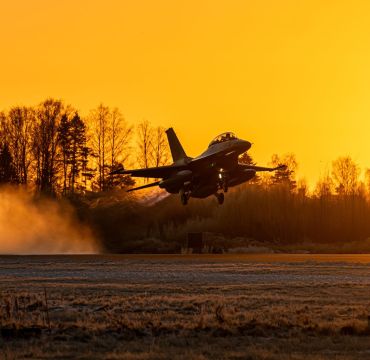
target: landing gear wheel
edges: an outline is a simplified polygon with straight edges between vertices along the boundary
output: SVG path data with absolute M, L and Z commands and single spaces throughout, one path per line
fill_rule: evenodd
M 181 193 L 180 197 L 181 201 L 181 202 L 183 205 L 187 205 L 188 201 L 188 197 L 185 193 Z
M 222 205 L 224 202 L 224 193 L 217 193 L 216 195 L 219 205 Z
M 223 185 L 223 189 L 224 193 L 227 193 L 228 189 L 228 186 L 225 182 Z

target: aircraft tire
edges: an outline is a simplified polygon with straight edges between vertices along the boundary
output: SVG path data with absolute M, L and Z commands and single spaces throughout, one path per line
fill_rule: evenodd
M 217 199 L 220 206 L 221 205 L 224 203 L 224 193 L 218 193 L 217 195 Z
M 182 193 L 180 197 L 182 205 L 185 205 L 183 206 L 187 205 L 188 201 L 188 198 L 186 194 L 184 193 Z

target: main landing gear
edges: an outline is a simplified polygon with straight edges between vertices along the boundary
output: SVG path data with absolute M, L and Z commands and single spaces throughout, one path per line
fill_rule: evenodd
M 183 190 L 180 190 L 179 194 L 182 205 L 187 205 L 190 197 L 190 192 L 187 192 Z M 224 203 L 224 199 L 225 197 L 223 192 L 216 192 L 214 194 L 217 199 L 219 205 L 221 205 Z
M 223 172 L 225 171 L 220 171 L 218 175 L 219 180 L 218 182 L 218 186 L 219 190 L 224 191 L 219 193 L 217 192 L 216 191 L 215 195 L 218 201 L 219 205 L 222 205 L 224 202 L 224 193 L 227 193 L 228 189 L 228 178 L 227 173 Z
M 182 205 L 187 205 L 188 201 L 190 197 L 190 194 L 186 192 L 182 189 L 180 191 L 180 197 Z
M 220 192 L 222 193 L 215 193 L 215 195 L 218 201 L 219 205 L 222 205 L 224 202 L 224 193 Z

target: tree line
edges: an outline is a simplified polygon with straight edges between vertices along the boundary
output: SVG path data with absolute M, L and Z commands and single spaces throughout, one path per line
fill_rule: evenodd
M 273 155 L 270 165 L 287 164 L 287 169 L 269 173 L 263 173 L 251 181 L 233 188 L 228 192 L 225 203 L 218 207 L 216 199 L 212 196 L 206 199 L 192 199 L 186 207 L 181 205 L 178 198 L 169 196 L 149 207 L 130 196 L 122 197 L 119 202 L 109 202 L 107 207 L 94 207 L 89 210 L 90 222 L 101 236 L 103 248 L 109 252 L 179 252 L 189 232 L 204 232 L 212 234 L 212 244 L 225 249 L 244 248 L 251 246 L 264 246 L 281 251 L 343 252 L 348 253 L 362 252 L 369 253 L 370 249 L 370 174 L 367 170 L 365 178 L 360 177 L 360 169 L 350 157 L 344 156 L 333 161 L 330 171 L 321 178 L 310 192 L 304 180 L 296 178 L 297 161 L 292 153 L 284 156 Z M 254 163 L 249 154 L 245 153 L 240 158 L 241 162 Z
M 139 251 L 139 240 L 143 251 L 177 251 L 187 232 L 207 231 L 224 235 L 228 245 L 231 237 L 289 244 L 307 241 L 317 243 L 331 242 L 345 244 L 354 241 L 367 246 L 366 251 L 370 250 L 370 227 L 370 168 L 362 177 L 360 167 L 348 156 L 339 157 L 331 163 L 331 169 L 309 190 L 306 180 L 297 178 L 298 163 L 294 154 L 273 155 L 269 165 L 287 164 L 287 168 L 271 173 L 260 173 L 251 181 L 230 191 L 223 206 L 217 206 L 213 198 L 198 201 L 194 198 L 186 208 L 181 206 L 177 198 L 169 197 L 149 208 L 120 192 L 120 202 L 107 202 L 110 212 L 103 207 L 87 206 L 94 197 L 84 196 L 96 192 L 101 197 L 111 189 L 133 186 L 134 180 L 128 175 L 111 175 L 111 171 L 123 167 L 142 167 L 159 166 L 170 163 L 171 159 L 164 128 L 152 126 L 149 121 L 145 120 L 134 126 L 127 121 L 118 108 L 113 108 L 100 104 L 83 118 L 76 109 L 60 100 L 50 98 L 35 106 L 15 106 L 6 111 L 0 112 L 0 184 L 11 184 L 24 186 L 38 194 L 73 197 L 79 217 L 90 223 L 99 235 L 107 251 Z M 239 162 L 246 164 L 256 164 L 248 152 L 240 155 Z
M 35 106 L 15 106 L 6 111 L 0 112 L 0 183 L 6 183 L 23 185 L 33 189 L 38 193 L 53 195 L 71 195 L 88 191 L 102 192 L 117 187 L 124 187 L 135 183 L 129 176 L 119 175 L 109 175 L 112 171 L 125 165 L 134 162 L 144 167 L 164 165 L 170 159 L 164 129 L 161 127 L 153 127 L 149 122 L 144 120 L 134 128 L 126 120 L 118 108 L 110 108 L 102 104 L 90 111 L 89 115 L 83 118 L 76 109 L 60 100 L 50 98 Z M 137 150 L 133 155 L 132 142 L 136 140 Z
M 69 195 L 89 191 L 100 192 L 133 185 L 134 181 L 131 177 L 123 175 L 109 175 L 112 171 L 126 165 L 142 167 L 159 166 L 169 163 L 171 159 L 164 128 L 152 126 L 146 119 L 135 126 L 128 123 L 118 108 L 113 108 L 100 104 L 85 117 L 81 117 L 78 110 L 60 100 L 49 98 L 35 106 L 15 106 L 6 111 L 0 112 L 0 183 L 18 184 L 33 188 L 36 192 L 57 195 Z M 310 195 L 327 196 L 367 196 L 370 191 L 370 169 L 366 170 L 365 180 L 360 181 L 360 168 L 349 156 L 339 158 L 333 161 L 331 171 L 321 178 Z M 309 194 L 305 180 L 296 180 L 297 161 L 293 153 L 282 156 L 273 154 L 270 165 L 275 166 L 282 163 L 287 165 L 287 169 L 268 174 L 258 175 L 251 183 L 269 185 L 285 184 L 291 192 Z M 245 164 L 255 164 L 249 153 L 244 153 L 238 161 Z

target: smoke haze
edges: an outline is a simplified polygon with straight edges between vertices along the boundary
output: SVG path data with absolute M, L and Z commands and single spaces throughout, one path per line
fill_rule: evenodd
M 52 254 L 75 253 L 94 253 L 98 252 L 98 246 L 90 229 L 77 220 L 71 207 L 65 203 L 61 203 L 48 199 L 39 199 L 35 200 L 34 197 L 25 191 L 17 188 L 3 187 L 0 190 L 0 254 Z
M 142 192 L 140 197 L 138 199 L 139 203 L 146 206 L 152 206 L 169 196 L 170 194 L 163 190 L 159 189 L 154 189 L 146 192 Z

